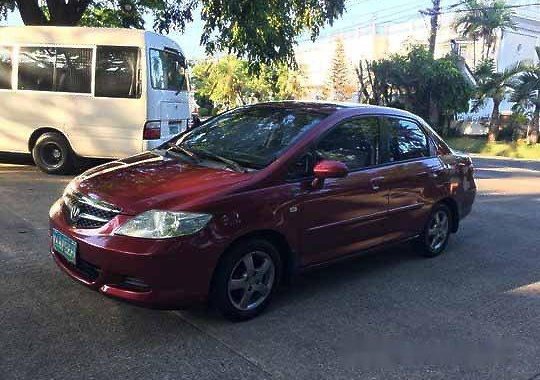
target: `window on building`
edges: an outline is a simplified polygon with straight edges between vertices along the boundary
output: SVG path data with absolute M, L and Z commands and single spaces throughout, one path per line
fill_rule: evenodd
M 346 164 L 350 170 L 355 170 L 375 165 L 378 163 L 379 142 L 379 128 L 378 119 L 374 117 L 366 117 L 348 121 L 332 129 L 319 143 L 316 150 L 317 155 L 319 159 L 337 160 Z
M 164 90 L 183 91 L 187 90 L 186 70 L 185 59 L 177 53 L 154 49 L 150 49 L 150 68 L 152 87 L 156 89 Z
M 0 89 L 11 89 L 12 61 L 12 49 L 7 47 L 0 47 Z
M 385 118 L 385 125 L 387 129 L 389 138 L 388 144 L 388 161 L 392 162 L 412 159 L 430 156 L 430 150 L 427 136 L 426 135 L 419 125 L 412 121 L 396 118 Z
M 97 46 L 97 55 L 95 85 L 95 96 L 102 97 L 127 98 L 134 98 L 139 96 L 138 92 L 138 66 L 139 48 L 135 47 L 103 46 Z
M 91 93 L 91 87 L 92 49 L 86 48 L 65 48 L 43 47 L 21 47 L 19 57 L 18 84 L 18 88 L 22 90 L 48 91 L 80 93 Z

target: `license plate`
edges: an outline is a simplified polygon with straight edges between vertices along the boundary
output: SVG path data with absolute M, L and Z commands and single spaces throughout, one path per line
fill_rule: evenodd
M 77 242 L 55 229 L 52 229 L 52 237 L 53 249 L 60 254 L 69 262 L 76 265 Z
M 169 134 L 178 134 L 179 132 L 179 125 L 177 124 L 173 125 L 169 125 Z

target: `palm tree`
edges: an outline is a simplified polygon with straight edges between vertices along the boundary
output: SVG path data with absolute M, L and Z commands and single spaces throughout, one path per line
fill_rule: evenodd
M 512 85 L 513 91 L 511 98 L 512 101 L 516 102 L 524 108 L 533 108 L 532 129 L 531 134 L 528 141 L 533 144 L 537 143 L 540 132 L 540 63 L 533 65 L 529 65 L 525 67 L 523 72 L 519 75 Z M 537 47 L 537 53 L 540 59 L 540 48 Z
M 481 62 L 477 67 L 475 71 L 475 76 L 477 80 L 477 86 L 475 100 L 475 109 L 480 108 L 489 97 L 493 100 L 493 108 L 489 128 L 488 141 L 493 142 L 496 140 L 500 124 L 500 115 L 499 108 L 501 103 L 510 91 L 515 76 L 523 71 L 523 65 L 520 63 L 515 66 L 508 68 L 501 72 L 496 72 L 493 60 L 489 59 Z
M 512 18 L 514 13 L 507 5 L 504 0 L 464 0 L 464 7 L 456 19 L 454 24 L 456 31 L 459 31 L 462 36 L 469 38 L 476 42 L 480 37 L 483 41 L 482 48 L 482 59 L 486 60 L 495 49 L 496 41 L 496 33 L 498 30 L 515 29 L 516 25 Z

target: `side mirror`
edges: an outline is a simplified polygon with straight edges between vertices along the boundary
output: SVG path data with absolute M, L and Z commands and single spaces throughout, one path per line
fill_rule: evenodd
M 329 178 L 342 178 L 348 176 L 348 167 L 343 162 L 331 160 L 323 160 L 316 164 L 313 170 L 315 178 L 319 180 L 323 180 Z

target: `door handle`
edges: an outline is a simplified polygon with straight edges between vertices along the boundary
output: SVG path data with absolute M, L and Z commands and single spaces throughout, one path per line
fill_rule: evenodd
M 372 178 L 370 182 L 373 190 L 376 191 L 380 190 L 380 184 L 384 179 L 384 177 L 374 177 L 376 178 Z

